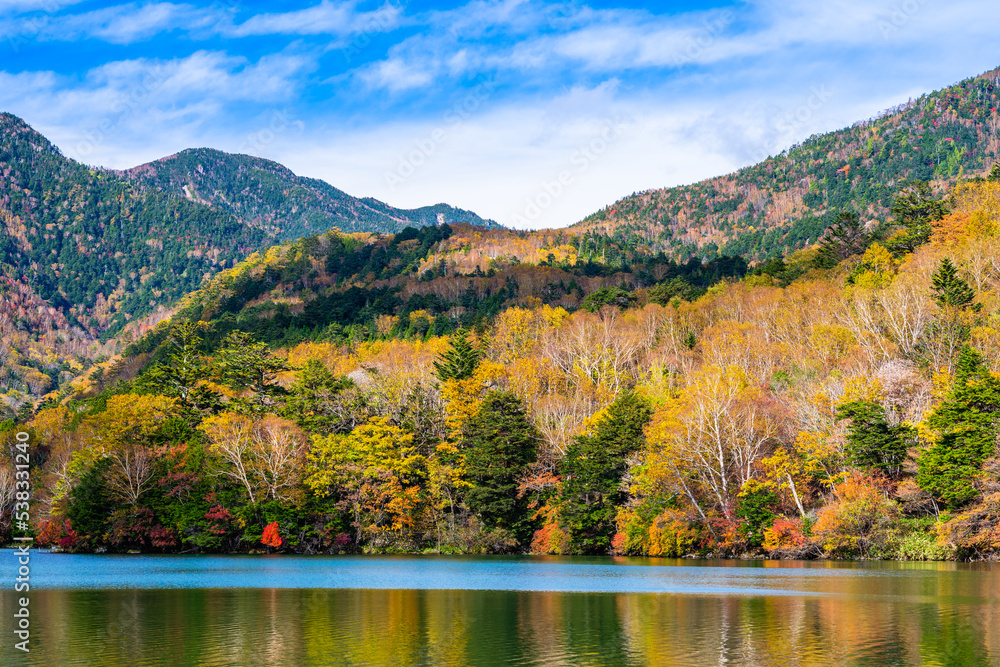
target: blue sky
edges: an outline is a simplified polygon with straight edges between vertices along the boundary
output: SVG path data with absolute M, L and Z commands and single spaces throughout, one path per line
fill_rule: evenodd
M 134 166 L 191 147 L 205 146 L 278 160 L 300 175 L 321 178 L 356 196 L 372 196 L 405 208 L 445 201 L 514 227 L 565 226 L 633 191 L 692 182 L 751 164 L 817 132 L 840 128 L 922 93 L 1000 66 L 1000 4 L 992 0 L 867 0 L 715 2 L 545 2 L 532 0 L 299 2 L 155 2 L 103 3 L 67 0 L 0 0 L 0 109 L 20 115 L 75 160 L 115 168 Z

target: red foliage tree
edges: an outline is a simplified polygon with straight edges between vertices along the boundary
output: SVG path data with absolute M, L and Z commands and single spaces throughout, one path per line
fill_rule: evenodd
M 280 535 L 279 532 L 278 522 L 272 522 L 265 527 L 261 540 L 264 545 L 277 548 L 283 544 L 283 540 Z

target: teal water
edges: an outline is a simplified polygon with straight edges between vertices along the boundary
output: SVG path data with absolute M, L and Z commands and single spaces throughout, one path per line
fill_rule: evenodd
M 373 557 L 75 555 L 32 552 L 31 654 L 15 651 L 9 630 L 0 649 L 0 665 L 296 665 L 447 666 L 484 665 L 873 665 L 1000 665 L 1000 566 L 938 563 L 757 562 L 614 558 L 389 556 Z M 0 615 L 9 629 L 17 595 L 7 588 L 0 596 Z M 12 582 L 16 568 L 13 552 L 0 552 L 0 570 Z

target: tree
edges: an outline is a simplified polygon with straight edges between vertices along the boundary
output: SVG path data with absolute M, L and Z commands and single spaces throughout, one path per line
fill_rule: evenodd
M 931 223 L 941 219 L 949 212 L 947 204 L 934 196 L 929 184 L 923 181 L 913 180 L 906 184 L 894 201 L 891 211 L 898 223 L 904 227 L 904 231 L 886 242 L 887 247 L 898 255 L 908 252 L 912 252 L 915 248 L 928 242 L 932 232 Z
M 355 531 L 355 542 L 361 544 L 367 541 L 376 547 L 388 546 L 394 539 L 403 536 L 403 531 L 414 526 L 420 491 L 420 483 L 425 477 L 426 459 L 413 448 L 412 435 L 381 417 L 376 417 L 366 424 L 357 427 L 348 435 L 316 436 L 309 457 L 309 475 L 304 482 L 316 495 L 330 495 L 337 499 L 337 505 L 350 514 Z
M 171 328 L 167 340 L 172 349 L 166 364 L 157 364 L 147 371 L 140 382 L 140 386 L 161 394 L 178 398 L 182 405 L 189 407 L 203 403 L 204 396 L 199 396 L 198 384 L 209 377 L 209 364 L 199 350 L 203 340 L 197 333 L 204 323 L 182 322 Z
M 837 407 L 836 415 L 839 420 L 850 419 L 851 423 L 847 434 L 845 450 L 851 464 L 869 471 L 877 471 L 890 478 L 898 478 L 907 456 L 907 451 L 915 439 L 914 429 L 903 425 L 891 426 L 886 419 L 885 409 L 875 401 L 855 400 Z
M 827 229 L 820 243 L 814 263 L 818 268 L 831 268 L 850 256 L 863 253 L 870 240 L 870 236 L 857 214 L 850 212 L 843 212 L 838 217 L 837 221 Z
M 139 445 L 126 445 L 115 450 L 111 456 L 111 464 L 107 472 L 106 479 L 107 485 L 116 499 L 135 507 L 138 503 L 138 499 L 148 488 L 154 477 L 154 470 L 153 465 L 154 459 L 153 452 L 147 447 Z
M 452 338 L 450 348 L 439 355 L 437 360 L 433 362 L 438 377 L 442 382 L 450 379 L 463 380 L 471 377 L 479 362 L 481 355 L 480 351 L 476 349 L 468 339 L 468 332 L 464 329 L 459 329 Z
M 977 311 L 979 304 L 973 305 L 972 303 L 975 297 L 975 293 L 968 283 L 958 275 L 956 268 L 949 258 L 943 258 L 937 270 L 932 276 L 932 290 L 935 302 L 942 308 L 950 307 L 960 310 L 972 309 Z
M 899 506 L 894 500 L 888 499 L 875 481 L 855 473 L 834 488 L 836 500 L 821 510 L 812 531 L 826 550 L 841 556 L 859 556 L 867 558 L 885 558 L 898 536 Z
M 988 458 L 996 455 L 996 441 L 1000 416 L 1000 381 L 990 373 L 978 352 L 967 346 L 961 351 L 957 365 L 955 383 L 949 395 L 928 417 L 927 424 L 938 433 L 937 441 L 920 455 L 917 481 L 920 487 L 950 508 L 962 507 L 977 496 L 976 482 L 981 476 L 980 465 Z
M 222 382 L 237 390 L 249 392 L 250 395 L 237 401 L 239 406 L 253 412 L 262 412 L 273 402 L 273 398 L 284 391 L 275 381 L 278 375 L 291 369 L 285 361 L 270 354 L 266 344 L 255 340 L 251 335 L 240 331 L 234 331 L 227 336 L 215 357 L 215 373 Z
M 522 401 L 511 392 L 491 392 L 486 396 L 478 412 L 465 426 L 462 447 L 465 451 L 466 478 L 472 485 L 465 494 L 465 501 L 470 510 L 477 515 L 485 526 L 511 531 L 522 545 L 529 542 L 533 531 L 533 525 L 528 515 L 528 499 L 519 490 L 519 481 L 536 458 L 541 435 L 528 419 Z
M 558 499 L 560 524 L 569 536 L 573 550 L 580 553 L 599 554 L 608 552 L 616 526 L 615 518 L 620 505 L 624 503 L 628 493 L 620 487 L 627 468 L 629 457 L 642 449 L 645 443 L 644 429 L 651 417 L 651 410 L 647 403 L 633 392 L 627 391 L 620 396 L 600 415 L 592 434 L 577 437 L 558 467 L 563 480 Z
M 305 445 L 304 435 L 294 423 L 269 414 L 256 420 L 241 414 L 228 412 L 206 419 L 199 428 L 205 432 L 211 444 L 210 450 L 220 458 L 223 464 L 219 473 L 240 482 L 246 490 L 251 504 L 267 500 L 288 501 L 291 493 L 301 480 L 301 466 Z
M 319 359 L 311 358 L 302 367 L 289 391 L 289 396 L 285 403 L 283 414 L 311 432 L 327 434 L 336 431 L 342 421 L 340 414 L 341 406 L 340 395 L 354 384 L 349 378 L 336 376 Z
M 619 287 L 613 286 L 606 286 L 600 288 L 583 299 L 580 305 L 582 309 L 592 312 L 596 312 L 605 306 L 617 306 L 619 309 L 624 310 L 635 304 L 636 299 L 635 295 Z

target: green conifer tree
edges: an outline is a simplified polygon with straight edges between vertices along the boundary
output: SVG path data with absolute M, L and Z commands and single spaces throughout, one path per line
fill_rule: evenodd
M 904 227 L 904 234 L 887 244 L 888 249 L 897 254 L 912 252 L 915 248 L 928 242 L 932 231 L 931 223 L 944 217 L 948 212 L 947 204 L 942 200 L 935 198 L 929 184 L 924 181 L 914 180 L 907 183 L 896 198 L 891 209 L 897 223 Z
M 509 392 L 489 392 L 477 413 L 464 428 L 463 447 L 465 451 L 466 478 L 472 485 L 465 494 L 465 502 L 469 509 L 478 516 L 484 526 L 511 531 L 522 545 L 530 542 L 535 527 L 528 508 L 529 498 L 519 491 L 519 480 L 536 458 L 541 435 L 528 418 L 520 398 Z
M 913 429 L 902 425 L 893 426 L 888 423 L 884 408 L 876 402 L 859 400 L 843 404 L 837 408 L 836 415 L 838 419 L 850 419 L 851 423 L 847 434 L 845 449 L 849 463 L 859 468 L 878 472 L 890 478 L 898 478 L 902 470 L 902 466 L 906 459 L 908 449 L 913 443 L 915 436 Z
M 468 332 L 464 329 L 458 329 L 451 340 L 451 348 L 440 354 L 434 364 L 438 378 L 442 381 L 453 379 L 460 380 L 470 378 L 478 365 L 481 354 L 468 339 Z
M 951 307 L 963 310 L 970 308 L 978 310 L 972 303 L 975 297 L 975 292 L 971 286 L 958 275 L 956 268 L 948 258 L 942 258 L 938 269 L 932 276 L 932 289 L 935 301 L 940 307 Z
M 580 553 L 596 554 L 607 553 L 616 529 L 615 519 L 618 509 L 626 500 L 628 494 L 621 489 L 621 481 L 628 467 L 627 458 L 643 447 L 645 442 L 644 429 L 651 416 L 651 410 L 645 401 L 632 392 L 627 392 L 614 401 L 595 427 L 593 435 L 578 437 L 569 448 L 559 468 L 563 480 L 558 500 L 560 524 L 570 538 L 573 550 Z
M 938 440 L 920 455 L 917 482 L 926 491 L 950 508 L 960 507 L 975 498 L 978 492 L 975 483 L 981 475 L 980 465 L 988 458 L 997 454 L 996 441 L 1000 419 L 1000 381 L 990 373 L 978 352 L 967 346 L 962 349 L 957 365 L 955 383 L 949 395 L 927 419 L 927 424 L 938 433 Z

